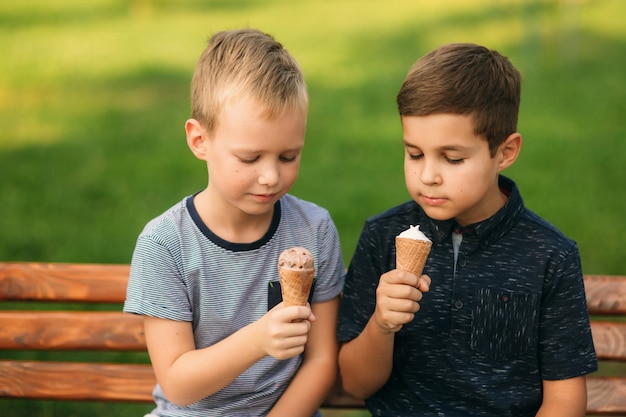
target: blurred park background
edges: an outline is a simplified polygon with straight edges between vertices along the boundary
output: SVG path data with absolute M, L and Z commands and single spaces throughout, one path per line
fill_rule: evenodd
M 625 274 L 624 259 L 626 196 L 626 2 L 620 0 L 449 0 L 444 2 L 408 0 L 369 1 L 365 0 L 103 0 L 77 1 L 11 0 L 0 3 L 0 261 L 27 261 L 129 263 L 136 237 L 146 222 L 186 196 L 206 186 L 206 169 L 186 148 L 183 125 L 189 114 L 189 85 L 194 66 L 210 35 L 219 30 L 253 26 L 274 35 L 301 63 L 309 86 L 310 108 L 307 138 L 299 178 L 291 193 L 328 208 L 338 226 L 346 265 L 349 261 L 365 218 L 408 199 L 403 178 L 401 132 L 394 98 L 407 71 L 417 58 L 444 42 L 471 42 L 483 44 L 508 56 L 524 76 L 519 129 L 525 139 L 521 157 L 505 174 L 517 181 L 527 205 L 579 243 L 585 273 Z M 140 415 L 151 407 L 132 405 L 72 407 L 51 402 L 19 402 L 2 400 L 2 415 L 56 416 L 97 416 Z

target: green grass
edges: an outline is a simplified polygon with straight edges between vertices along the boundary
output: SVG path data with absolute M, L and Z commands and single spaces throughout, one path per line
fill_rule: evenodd
M 452 0 L 445 2 L 402 0 L 371 2 L 352 0 L 316 1 L 93 0 L 88 2 L 27 0 L 0 3 L 0 187 L 3 202 L 0 218 L 0 260 L 75 262 L 129 262 L 136 237 L 146 221 L 206 184 L 206 170 L 185 147 L 183 124 L 189 113 L 188 90 L 193 67 L 209 35 L 218 30 L 251 25 L 276 35 L 301 63 L 308 81 L 311 101 L 307 139 L 300 175 L 292 193 L 328 208 L 338 226 L 346 263 L 350 259 L 364 219 L 408 198 L 403 182 L 401 134 L 394 98 L 405 74 L 415 59 L 441 43 L 456 41 L 477 42 L 502 51 L 520 68 L 524 79 L 519 129 L 525 138 L 521 158 L 506 174 L 517 180 L 528 206 L 550 221 L 579 243 L 585 273 L 626 274 L 622 262 L 625 227 L 626 151 L 626 27 L 623 23 L 626 3 L 620 0 L 571 1 L 525 0 Z M 29 416 L 86 415 L 46 401 L 21 412 Z M 91 415 L 122 415 L 121 410 L 95 408 Z

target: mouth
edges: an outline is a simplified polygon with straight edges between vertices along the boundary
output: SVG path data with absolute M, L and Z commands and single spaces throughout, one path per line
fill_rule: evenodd
M 275 199 L 278 194 L 276 193 L 266 193 L 262 194 L 251 194 L 253 198 L 254 199 L 258 202 L 265 203 L 269 202 Z
M 445 204 L 447 200 L 446 198 L 433 196 L 420 195 L 419 198 L 424 204 L 432 206 L 439 206 Z

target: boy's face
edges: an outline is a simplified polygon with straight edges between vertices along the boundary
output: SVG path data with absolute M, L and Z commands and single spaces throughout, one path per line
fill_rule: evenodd
M 473 118 L 468 115 L 444 114 L 435 114 L 426 116 L 403 116 L 402 121 L 405 150 L 404 166 L 406 186 L 411 196 L 424 210 L 429 217 L 439 220 L 455 219 L 461 225 L 473 224 L 490 217 L 502 207 L 507 198 L 500 192 L 498 184 L 498 173 L 504 168 L 503 155 L 500 149 L 492 159 L 487 141 L 473 132 Z
M 208 190 L 214 203 L 229 212 L 253 215 L 261 215 L 273 212 L 273 207 L 277 200 L 287 193 L 297 178 L 306 130 L 306 114 L 296 111 L 286 113 L 275 119 L 269 120 L 263 116 L 260 106 L 250 100 L 240 100 L 226 106 L 214 131 L 206 141 L 207 162 L 209 173 L 209 183 Z

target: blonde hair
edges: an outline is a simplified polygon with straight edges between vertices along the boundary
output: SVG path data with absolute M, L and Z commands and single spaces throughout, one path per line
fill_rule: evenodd
M 191 105 L 192 117 L 199 121 L 207 131 L 212 132 L 218 124 L 220 115 L 226 105 L 242 98 L 250 98 L 260 106 L 268 119 L 276 117 L 288 110 L 308 112 L 308 92 L 300 66 L 285 48 L 270 35 L 254 29 L 235 30 L 218 32 L 210 38 L 208 45 L 201 55 L 195 69 L 191 86 Z

